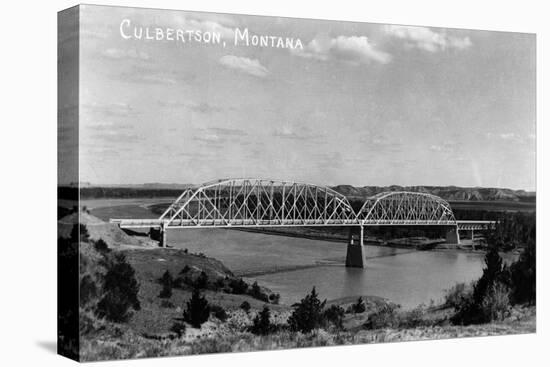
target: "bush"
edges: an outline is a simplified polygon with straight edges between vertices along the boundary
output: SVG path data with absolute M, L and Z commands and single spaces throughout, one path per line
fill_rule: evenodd
M 403 313 L 399 318 L 399 328 L 415 328 L 423 326 L 426 326 L 430 325 L 430 321 L 426 319 L 426 310 L 424 306 L 419 306 L 414 309 Z
M 345 310 L 341 307 L 337 305 L 332 305 L 324 311 L 323 318 L 324 319 L 326 324 L 331 324 L 335 326 L 335 327 L 339 329 L 343 328 L 343 320 L 345 312 Z
M 186 328 L 185 323 L 177 321 L 179 322 L 175 322 L 169 330 L 177 334 L 178 337 L 181 337 L 185 332 Z
M 358 313 L 362 313 L 366 311 L 366 306 L 362 298 L 360 297 L 359 297 L 355 304 L 352 305 L 352 312 L 356 314 Z
M 478 281 L 474 284 L 472 293 L 464 290 L 461 295 L 458 288 L 453 300 L 450 296 L 449 301 L 454 304 L 456 312 L 450 319 L 453 324 L 465 325 L 486 323 L 501 318 L 507 311 L 509 307 L 509 292 L 507 284 L 510 284 L 510 271 L 503 265 L 502 260 L 496 248 L 492 247 L 487 253 L 485 257 L 485 267 L 482 275 Z
M 163 275 L 159 280 L 162 286 L 162 289 L 158 297 L 161 298 L 170 298 L 172 295 L 172 289 L 174 281 L 172 276 L 168 269 L 166 270 Z
M 251 306 L 248 301 L 243 301 L 240 306 L 240 308 L 244 310 L 247 314 L 250 311 L 251 307 Z
M 194 287 L 200 289 L 206 289 L 208 286 L 208 275 L 203 271 L 201 271 L 201 272 L 194 282 Z
M 181 270 L 179 274 L 182 275 L 187 273 L 191 270 L 189 266 L 187 265 L 186 264 L 182 270 Z
M 280 294 L 278 293 L 273 293 L 269 295 L 269 301 L 274 304 L 278 304 L 280 299 Z
M 171 302 L 169 300 L 163 299 L 160 304 L 161 307 L 164 308 L 175 308 L 175 305 Z
M 473 285 L 468 286 L 464 283 L 457 283 L 452 287 L 445 292 L 444 301 L 445 306 L 454 308 L 455 310 L 459 308 L 461 304 L 463 304 L 465 298 L 469 298 L 472 297 Z
M 212 314 L 218 319 L 223 322 L 227 320 L 228 316 L 228 315 L 224 308 L 218 305 L 212 305 L 210 308 Z
M 320 302 L 314 286 L 311 293 L 307 295 L 300 302 L 293 305 L 294 310 L 288 320 L 289 327 L 293 331 L 300 331 L 304 333 L 310 332 L 312 330 L 320 327 L 323 321 L 323 311 L 326 301 Z
M 230 289 L 231 287 L 231 293 L 236 294 L 245 294 L 247 291 L 249 286 L 248 285 L 242 278 L 240 279 L 230 279 L 229 284 Z
M 210 313 L 210 307 L 207 300 L 200 294 L 200 290 L 196 287 L 193 291 L 191 299 L 187 303 L 187 307 L 183 314 L 183 319 L 194 327 L 199 329 L 201 325 L 208 320 Z
M 94 246 L 95 250 L 103 254 L 107 253 L 111 251 L 107 244 L 103 239 L 100 239 L 94 242 Z
M 531 305 L 536 303 L 536 245 L 534 240 L 528 243 L 526 248 L 518 260 L 510 266 L 511 294 L 511 301 L 515 304 L 527 303 L 527 304 Z
M 76 243 L 84 242 L 88 242 L 89 238 L 89 233 L 86 226 L 81 223 L 77 225 L 73 225 L 70 235 L 70 238 L 72 242 L 78 242 Z
M 111 321 L 118 322 L 124 322 L 131 316 L 130 309 L 140 310 L 140 304 L 138 299 L 139 285 L 135 277 L 135 271 L 122 253 L 115 253 L 114 255 L 105 260 L 107 271 L 103 278 L 103 286 L 104 296 L 99 302 L 97 308 L 97 312 L 99 316 L 104 317 Z
M 261 312 L 257 314 L 253 320 L 253 324 L 250 328 L 251 332 L 256 335 L 268 335 L 273 328 L 270 319 L 270 309 L 265 305 Z
M 399 306 L 392 304 L 385 304 L 380 307 L 373 313 L 369 317 L 367 321 L 364 325 L 367 329 L 397 328 L 399 324 L 399 320 L 397 310 Z
M 216 280 L 212 285 L 214 290 L 216 290 L 216 291 L 224 288 L 225 287 L 225 283 L 224 278 L 220 277 L 216 279 Z
M 252 297 L 256 299 L 260 300 L 264 302 L 269 302 L 269 298 L 267 294 L 263 292 L 257 282 L 254 282 L 248 294 Z
M 509 288 L 501 283 L 495 283 L 487 293 L 482 301 L 481 307 L 485 316 L 485 319 L 489 321 L 499 320 L 500 321 L 509 315 L 510 306 L 510 302 L 509 298 L 510 292 Z
M 91 275 L 87 274 L 80 280 L 80 306 L 82 307 L 92 300 L 96 298 L 98 293 L 98 288 L 94 280 Z
M 163 287 L 160 292 L 158 296 L 160 298 L 167 299 L 171 298 L 172 294 L 172 290 L 171 286 L 167 285 L 163 285 Z

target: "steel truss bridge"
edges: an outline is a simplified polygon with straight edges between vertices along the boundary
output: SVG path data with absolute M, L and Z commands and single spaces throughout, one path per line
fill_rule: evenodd
M 358 210 L 354 210 L 347 197 L 330 188 L 306 183 L 250 178 L 217 180 L 187 189 L 174 201 L 158 219 L 111 219 L 111 223 L 116 223 L 122 228 L 149 228 L 159 231 L 161 246 L 166 244 L 165 230 L 175 228 L 237 228 L 270 227 L 327 226 L 348 226 L 360 227 L 360 244 L 363 244 L 363 226 L 446 226 L 452 229 L 450 241 L 460 242 L 458 230 L 467 230 L 472 231 L 486 229 L 494 225 L 492 221 L 457 221 L 448 202 L 437 196 L 425 193 L 400 191 L 384 192 L 368 198 Z

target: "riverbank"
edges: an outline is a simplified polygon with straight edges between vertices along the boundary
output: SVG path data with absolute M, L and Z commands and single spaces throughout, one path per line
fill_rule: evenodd
M 280 304 L 271 301 L 273 290 L 260 284 L 258 288 L 266 298 L 262 299 L 248 291 L 236 293 L 229 291 L 228 285 L 241 279 L 218 259 L 184 249 L 154 248 L 148 245 L 142 237 L 133 237 L 134 244 L 127 246 L 120 244 L 120 233 L 110 224 L 85 215 L 86 221 L 95 237 L 101 235 L 112 251 L 123 253 L 134 271 L 139 287 L 138 297 L 141 307 L 124 323 L 114 323 L 98 317 L 89 309 L 81 309 L 80 316 L 81 333 L 80 340 L 82 361 L 86 361 L 226 352 L 236 352 L 320 346 L 436 339 L 463 337 L 531 333 L 536 331 L 536 311 L 534 307 L 515 307 L 505 320 L 484 325 L 466 326 L 451 326 L 449 320 L 454 310 L 443 305 L 420 306 L 411 310 L 403 308 L 385 298 L 359 293 L 329 300 L 325 307 L 340 306 L 343 312 L 340 327 L 326 326 L 305 334 L 291 331 L 287 323 L 294 309 L 290 304 Z M 223 310 L 223 317 L 218 313 L 211 313 L 209 319 L 198 328 L 187 325 L 181 334 L 172 328 L 182 317 L 193 288 L 187 281 L 196 282 L 203 273 L 207 281 L 200 292 L 212 307 Z M 271 312 L 270 321 L 276 328 L 268 335 L 255 335 L 249 331 L 254 319 L 266 304 Z M 82 242 L 80 252 L 81 259 L 86 265 L 87 271 L 99 271 L 101 255 L 92 243 Z M 169 298 L 159 297 L 163 287 L 159 279 L 167 272 L 185 281 L 181 284 L 173 287 Z M 392 327 L 382 327 L 374 325 L 372 320 L 384 318 L 389 309 L 393 321 Z M 360 297 L 363 307 L 360 311 L 354 307 Z M 316 282 L 323 286 L 324 280 L 317 278 Z M 59 224 L 70 225 L 66 218 Z M 245 302 L 250 308 L 243 309 Z M 251 289 L 250 282 L 246 288 Z M 325 264 L 316 267 L 330 266 Z M 307 284 L 311 287 L 317 284 Z
M 116 334 L 117 326 L 111 325 L 101 325 L 110 331 L 99 338 L 94 335 L 86 335 L 81 338 L 81 350 L 84 361 L 152 357 L 252 351 L 313 347 L 412 341 L 429 340 L 470 337 L 495 336 L 534 333 L 536 329 L 536 313 L 534 307 L 515 309 L 511 316 L 502 321 L 479 325 L 461 326 L 444 325 L 440 326 L 427 326 L 411 328 L 368 330 L 357 328 L 351 331 L 341 330 L 342 331 L 318 329 L 306 334 L 298 332 L 282 331 L 263 336 L 255 335 L 247 331 L 243 331 L 243 327 L 249 324 L 250 316 L 243 312 L 233 313 L 225 323 L 213 319 L 204 324 L 200 330 L 195 329 L 187 330 L 185 335 L 180 337 L 157 339 L 149 338 L 131 331 Z M 281 315 L 277 314 L 272 317 L 273 322 L 280 322 Z

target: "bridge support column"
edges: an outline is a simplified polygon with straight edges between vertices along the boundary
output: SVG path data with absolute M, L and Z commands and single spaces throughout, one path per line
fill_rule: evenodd
M 454 226 L 449 228 L 448 227 L 446 234 L 446 243 L 449 244 L 456 244 L 456 245 L 460 244 L 460 238 L 458 228 L 458 226 Z
M 159 242 L 159 247 L 167 247 L 166 233 L 166 229 L 164 224 L 163 222 L 159 228 L 151 228 L 149 232 L 149 237 L 154 240 Z
M 354 243 L 353 231 L 350 227 L 349 234 L 349 238 L 347 247 L 346 262 L 346 267 L 365 268 L 365 252 L 363 243 L 364 237 L 364 227 L 360 225 L 360 234 L 359 238 L 358 243 Z
M 166 231 L 165 224 L 163 223 L 161 223 L 160 232 L 159 246 L 162 247 L 167 247 Z

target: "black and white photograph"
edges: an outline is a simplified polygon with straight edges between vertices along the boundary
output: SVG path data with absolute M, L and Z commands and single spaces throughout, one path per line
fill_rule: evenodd
M 368 23 L 105 6 L 81 5 L 59 12 L 58 32 L 58 350 L 61 355 L 85 361 L 218 353 L 536 333 L 536 38 L 534 34 L 391 24 Z

